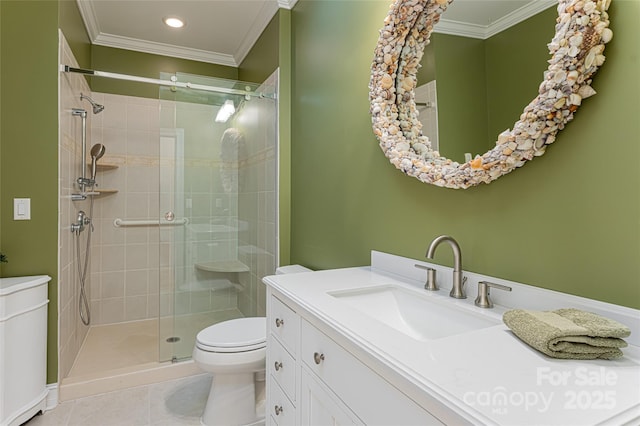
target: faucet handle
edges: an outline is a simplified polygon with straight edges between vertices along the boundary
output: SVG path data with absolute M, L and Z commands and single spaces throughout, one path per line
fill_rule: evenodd
M 486 281 L 480 281 L 478 284 L 478 295 L 475 301 L 475 305 L 482 308 L 493 308 L 493 303 L 489 297 L 490 293 L 490 288 L 494 288 L 506 291 L 512 291 L 511 287 L 499 284 Z
M 436 270 L 432 268 L 418 264 L 413 265 L 417 268 L 426 270 L 427 272 L 427 280 L 424 287 L 426 290 L 433 291 L 438 291 L 439 289 L 436 282 Z

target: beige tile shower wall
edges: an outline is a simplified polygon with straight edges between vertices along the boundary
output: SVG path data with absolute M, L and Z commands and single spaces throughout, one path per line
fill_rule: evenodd
M 237 196 L 223 193 L 219 176 L 219 156 L 220 136 L 226 127 L 213 121 L 217 107 L 108 94 L 94 93 L 94 99 L 105 106 L 104 112 L 97 117 L 92 127 L 92 144 L 103 143 L 107 152 L 99 163 L 117 165 L 117 169 L 99 170 L 97 179 L 100 189 L 118 191 L 98 198 L 96 204 L 96 235 L 92 257 L 92 295 L 91 304 L 96 324 L 107 324 L 151 318 L 226 310 L 237 306 L 235 291 L 216 290 L 212 284 L 215 277 L 194 268 L 194 262 L 218 259 L 235 259 L 237 255 L 237 232 L 211 238 L 191 226 L 234 223 L 237 219 Z M 156 220 L 171 210 L 177 219 L 188 218 L 189 226 L 159 228 L 155 226 L 114 227 L 114 219 L 133 220 Z M 184 149 L 176 151 L 176 146 L 181 144 Z
M 105 155 L 98 164 L 118 166 L 106 169 L 99 169 L 96 179 L 99 189 L 108 192 L 96 199 L 95 214 L 96 232 L 92 243 L 91 306 L 95 324 L 107 324 L 158 317 L 159 307 L 159 266 L 167 267 L 171 265 L 171 252 L 169 243 L 160 243 L 158 226 L 118 227 L 114 224 L 115 219 L 130 220 L 141 220 L 158 219 L 159 215 L 159 104 L 158 100 L 108 94 L 93 93 L 94 100 L 105 106 L 104 111 L 95 117 L 91 134 L 91 144 L 102 143 L 106 148 Z
M 90 201 L 71 201 L 71 194 L 80 192 L 75 182 L 82 172 L 81 145 L 81 117 L 71 115 L 72 108 L 80 108 L 90 110 L 90 105 L 80 100 L 80 93 L 89 94 L 89 88 L 83 76 L 76 74 L 60 73 L 59 80 L 59 228 L 58 302 L 59 335 L 59 378 L 66 378 L 89 328 L 82 324 L 78 309 L 80 293 L 80 285 L 77 269 L 76 236 L 70 232 L 70 224 L 75 222 L 79 211 L 90 212 Z M 76 60 L 61 32 L 59 38 L 59 55 L 60 63 L 78 67 Z M 86 255 L 86 240 L 90 232 L 86 229 L 80 236 L 80 250 L 83 261 Z M 87 273 L 86 289 L 90 298 L 91 291 L 90 278 Z M 88 113 L 87 126 L 90 130 L 94 116 Z

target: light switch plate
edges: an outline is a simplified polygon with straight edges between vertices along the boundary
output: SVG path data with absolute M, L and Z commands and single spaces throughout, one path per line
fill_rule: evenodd
M 14 198 L 14 220 L 31 220 L 30 209 L 30 198 Z

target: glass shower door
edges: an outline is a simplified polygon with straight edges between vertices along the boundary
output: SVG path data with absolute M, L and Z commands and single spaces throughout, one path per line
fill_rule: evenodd
M 162 224 L 160 234 L 160 361 L 190 358 L 198 331 L 218 322 L 233 318 L 264 315 L 264 295 L 260 296 L 259 282 L 263 276 L 273 272 L 275 265 L 275 173 L 276 123 L 274 92 L 265 97 L 226 94 L 190 88 L 164 88 L 160 90 L 161 107 L 159 216 Z M 178 81 L 201 85 L 244 90 L 255 92 L 260 88 L 253 84 L 191 75 L 177 74 Z M 268 174 L 266 167 L 267 159 L 273 163 Z M 265 226 L 267 215 L 274 226 Z

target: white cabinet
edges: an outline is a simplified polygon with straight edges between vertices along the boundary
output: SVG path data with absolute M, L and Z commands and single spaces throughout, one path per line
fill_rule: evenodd
M 300 404 L 300 425 L 361 425 L 363 424 L 337 397 L 326 385 L 314 378 L 313 374 L 309 372 L 303 367 L 301 373 Z
M 390 425 L 394 424 L 411 425 L 442 425 L 435 417 L 399 390 L 350 352 L 297 313 L 293 302 L 289 306 L 269 291 L 267 317 L 270 325 L 267 352 L 267 408 L 270 424 L 280 426 L 288 424 L 305 425 Z
M 296 313 L 275 297 L 270 297 L 268 301 L 268 314 L 267 318 L 268 328 L 266 365 L 267 391 L 266 417 L 272 425 L 285 426 L 299 424 L 297 412 L 295 407 L 296 391 L 299 375 L 296 357 L 299 342 L 298 338 L 300 320 Z

